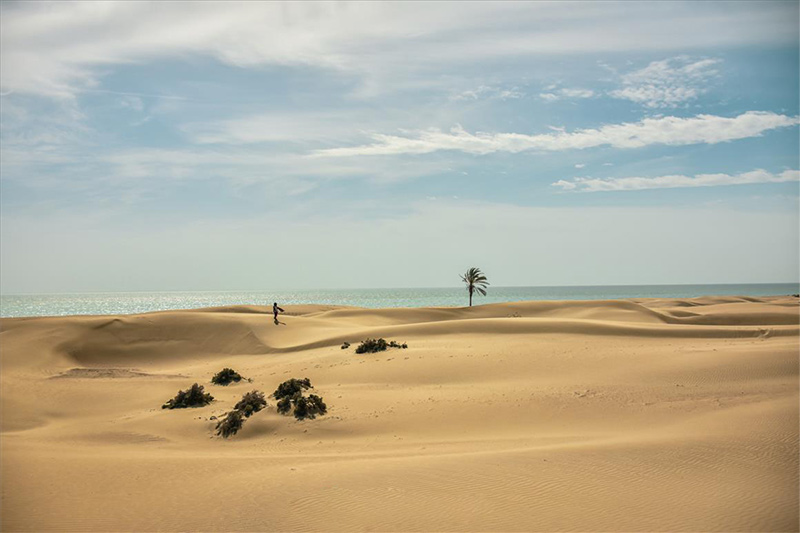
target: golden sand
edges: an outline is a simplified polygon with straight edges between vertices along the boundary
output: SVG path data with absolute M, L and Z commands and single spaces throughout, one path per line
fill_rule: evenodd
M 288 306 L 275 326 L 269 308 L 248 306 L 121 316 L 2 319 L 0 338 L 2 373 L 2 530 L 7 531 L 262 531 L 266 530 L 375 531 L 798 531 L 798 358 L 800 317 L 797 298 L 733 298 L 513 303 L 464 308 L 374 310 L 323 306 Z M 252 388 L 269 393 L 289 377 L 308 377 L 329 406 L 328 415 L 303 422 L 276 413 L 274 399 L 228 441 L 214 436 L 215 420 Z M 197 381 L 217 398 L 207 408 L 160 410 L 162 403 Z M 368 336 L 408 343 L 409 348 L 356 356 L 354 346 Z M 230 366 L 253 381 L 224 387 L 209 384 L 212 374 Z

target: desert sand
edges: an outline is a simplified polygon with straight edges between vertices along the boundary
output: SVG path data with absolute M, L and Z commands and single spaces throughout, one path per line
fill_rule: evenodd
M 800 317 L 797 297 L 709 297 L 693 299 L 507 303 L 463 308 L 369 309 L 287 305 L 276 326 L 268 307 L 247 306 L 115 316 L 2 319 L 0 338 L 2 373 L 2 530 L 7 531 L 296 531 L 798 531 L 798 364 Z M 288 377 L 308 377 L 329 406 L 327 416 L 301 421 L 276 413 L 274 399 L 229 440 L 214 436 L 215 420 L 250 389 L 270 393 Z M 161 404 L 196 381 L 217 399 L 203 409 L 161 410 Z M 358 342 L 370 336 L 405 342 L 410 347 L 365 355 L 353 353 Z M 209 384 L 212 374 L 230 366 L 253 381 L 222 387 Z

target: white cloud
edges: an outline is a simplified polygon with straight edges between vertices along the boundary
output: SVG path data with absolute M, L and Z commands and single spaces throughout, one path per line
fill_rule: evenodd
M 593 90 L 588 89 L 574 88 L 572 89 L 568 88 L 564 88 L 560 90 L 560 94 L 568 98 L 591 98 L 594 94 Z
M 402 154 L 422 154 L 445 150 L 453 150 L 476 154 L 503 152 L 516 153 L 531 150 L 556 151 L 607 146 L 618 148 L 634 148 L 657 144 L 671 145 L 712 144 L 758 136 L 769 130 L 797 125 L 800 121 L 800 117 L 791 117 L 768 112 L 751 111 L 732 118 L 709 115 L 700 115 L 689 118 L 673 117 L 647 118 L 639 122 L 607 125 L 594 129 L 533 135 L 514 133 L 469 133 L 458 125 L 448 132 L 432 129 L 417 132 L 415 136 L 400 136 L 381 134 L 372 135 L 376 142 L 366 145 L 319 150 L 314 155 L 333 157 Z
M 797 43 L 796 6 L 791 3 L 726 3 L 722 8 L 714 3 L 644 3 L 616 2 L 588 5 L 577 11 L 569 4 L 544 2 L 464 3 L 344 2 L 328 3 L 228 2 L 194 2 L 189 9 L 181 2 L 2 2 L 0 21 L 0 60 L 3 64 L 1 93 L 21 92 L 68 98 L 85 89 L 97 87 L 103 74 L 122 64 L 151 62 L 160 58 L 206 57 L 243 68 L 268 64 L 321 67 L 354 73 L 363 78 L 366 93 L 394 86 L 390 81 L 425 77 L 431 68 L 499 59 L 571 53 L 690 49 L 716 46 Z
M 552 92 L 539 94 L 540 98 L 548 102 L 552 102 L 567 98 L 580 98 L 582 99 L 594 97 L 594 91 L 589 89 L 577 88 L 563 88 L 553 91 L 551 87 Z
M 609 93 L 615 98 L 629 100 L 649 108 L 673 108 L 695 99 L 707 91 L 707 84 L 719 74 L 715 67 L 722 61 L 718 59 L 693 59 L 686 56 L 679 56 L 673 58 L 652 62 L 645 68 L 631 72 L 622 76 L 622 87 Z
M 582 163 L 580 164 L 576 164 L 573 166 L 577 169 L 581 169 L 585 167 L 587 165 Z
M 480 85 L 477 88 L 463 91 L 452 96 L 451 99 L 455 101 L 489 99 L 498 100 L 519 99 L 526 95 L 517 87 L 511 87 L 505 88 L 496 86 Z
M 752 171 L 735 175 L 721 173 L 715 174 L 700 174 L 692 177 L 683 175 L 672 175 L 649 178 L 645 177 L 631 177 L 606 179 L 586 178 L 576 178 L 572 180 L 560 180 L 552 184 L 566 191 L 585 192 L 612 191 L 626 191 L 671 188 L 706 187 L 753 184 L 766 183 L 776 183 L 800 181 L 800 170 L 786 170 L 778 174 L 774 174 L 761 169 Z

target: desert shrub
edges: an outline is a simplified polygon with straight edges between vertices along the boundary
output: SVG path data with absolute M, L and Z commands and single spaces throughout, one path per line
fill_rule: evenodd
M 233 410 L 227 413 L 226 417 L 218 422 L 216 428 L 216 434 L 226 438 L 236 434 L 242 427 L 245 419 L 266 407 L 267 403 L 262 392 L 255 390 L 244 394 L 241 400 L 235 405 Z
M 313 388 L 309 379 L 308 378 L 300 379 L 293 378 L 280 384 L 273 394 L 273 396 L 276 400 L 280 400 L 286 397 L 290 397 L 298 393 L 302 393 L 303 390 Z
M 350 343 L 348 342 L 344 342 L 341 347 L 342 350 L 346 349 L 350 347 Z
M 175 397 L 162 405 L 162 409 L 169 409 L 195 407 L 201 407 L 211 403 L 214 399 L 212 395 L 204 392 L 204 386 L 194 383 L 189 390 L 179 391 Z
M 311 394 L 307 397 L 301 397 L 296 400 L 292 399 L 295 404 L 294 417 L 300 421 L 306 418 L 313 419 L 318 415 L 324 415 L 327 411 L 327 407 L 322 398 L 314 394 Z
M 293 378 L 281 384 L 273 395 L 278 400 L 277 405 L 277 411 L 281 414 L 286 415 L 292 412 L 299 421 L 308 418 L 312 419 L 319 415 L 324 415 L 327 411 L 327 407 L 321 397 L 311 394 L 306 397 L 303 394 L 304 391 L 313 387 L 308 378 L 298 379 Z
M 245 415 L 240 411 L 235 409 L 226 414 L 228 415 L 218 422 L 216 428 L 216 434 L 225 438 L 236 434 L 243 426 Z
M 294 396 L 285 396 L 277 402 L 277 411 L 281 414 L 286 415 L 291 411 L 292 407 L 292 400 Z M 295 396 L 302 397 L 302 393 L 298 392 Z
M 238 382 L 244 379 L 239 373 L 230 368 L 226 367 L 212 377 L 211 382 L 218 385 L 227 385 L 233 382 Z
M 357 354 L 370 353 L 375 353 L 380 351 L 384 351 L 388 348 L 399 348 L 404 349 L 408 347 L 406 343 L 399 344 L 395 341 L 387 342 L 384 338 L 373 339 L 369 338 L 360 343 L 356 350 L 355 350 Z
M 313 419 L 318 415 L 324 415 L 327 411 L 327 407 L 322 398 L 312 393 L 308 397 L 303 396 L 302 392 L 298 392 L 293 395 L 282 398 L 277 405 L 278 412 L 285 415 L 290 413 L 293 409 L 293 414 L 297 420 L 309 419 Z
M 375 353 L 381 351 L 385 351 L 389 345 L 384 338 L 374 339 L 368 338 L 360 343 L 355 351 L 357 354 L 370 353 Z
M 246 417 L 248 418 L 253 414 L 261 410 L 267 406 L 267 403 L 264 396 L 264 393 L 254 390 L 243 395 L 242 399 L 234 406 L 234 410 L 239 411 Z

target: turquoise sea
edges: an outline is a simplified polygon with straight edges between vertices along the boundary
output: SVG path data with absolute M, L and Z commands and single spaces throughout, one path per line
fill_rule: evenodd
M 275 300 L 282 306 L 305 303 L 354 306 L 371 308 L 406 307 L 466 306 L 469 302 L 464 286 L 448 288 L 357 289 L 317 290 L 275 290 L 207 292 L 156 292 L 0 295 L 0 317 L 129 314 L 172 309 L 187 309 L 240 304 L 271 305 Z M 800 290 L 799 283 L 779 283 L 775 284 L 578 286 L 550 287 L 490 287 L 487 297 L 475 296 L 474 304 L 534 300 L 579 300 L 645 298 L 693 297 L 713 295 L 763 296 L 797 294 Z

